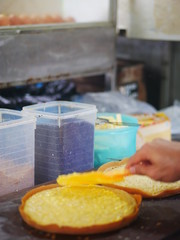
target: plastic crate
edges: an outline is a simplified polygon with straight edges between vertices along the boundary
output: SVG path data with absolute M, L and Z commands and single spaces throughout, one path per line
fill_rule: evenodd
M 53 102 L 50 102 L 28 106 L 23 108 L 23 112 L 36 117 L 37 121 L 35 136 L 35 183 L 37 184 L 56 179 L 60 174 L 65 174 L 75 172 L 81 172 L 93 169 L 94 165 L 94 129 L 97 111 L 95 106 L 86 104 L 63 101 L 57 101 Z
M 36 119 L 31 117 L 23 116 L 21 112 L 13 110 L 0 109 L 0 196 L 9 193 L 17 191 L 34 185 L 34 141 L 35 123 Z

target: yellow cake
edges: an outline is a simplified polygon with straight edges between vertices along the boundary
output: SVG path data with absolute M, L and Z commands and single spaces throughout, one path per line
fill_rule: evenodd
M 53 233 L 74 234 L 90 234 L 114 230 L 125 226 L 135 219 L 138 213 L 141 200 L 141 195 L 132 195 L 124 191 L 107 187 L 94 185 L 80 186 L 67 186 L 61 187 L 56 184 L 36 188 L 27 193 L 22 199 L 22 203 L 19 209 L 21 215 L 25 222 L 31 226 L 40 230 Z

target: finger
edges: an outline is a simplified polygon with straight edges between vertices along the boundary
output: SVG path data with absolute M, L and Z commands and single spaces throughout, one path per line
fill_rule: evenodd
M 144 164 L 143 162 L 139 162 L 141 163 L 134 165 L 129 168 L 129 170 L 131 173 L 132 174 L 148 175 L 151 175 L 151 164 Z
M 155 170 L 151 164 L 147 165 L 141 164 L 140 164 L 133 166 L 132 169 L 130 167 L 130 172 L 133 174 L 142 175 L 150 177 L 150 178 L 155 180 L 158 181 L 164 181 L 167 182 L 165 181 L 169 182 L 168 181 L 167 179 L 162 177 L 161 174 L 160 174 Z
M 132 167 L 134 167 L 132 166 L 141 163 L 139 162 L 147 161 L 148 159 L 148 150 L 147 152 L 146 147 L 143 147 L 135 153 L 132 157 L 130 157 L 126 166 L 126 168 L 130 169 L 128 168 Z

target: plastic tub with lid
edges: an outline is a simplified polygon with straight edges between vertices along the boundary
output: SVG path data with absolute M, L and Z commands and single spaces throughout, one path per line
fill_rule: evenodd
M 13 110 L 4 109 L 0 109 L 0 196 L 9 193 L 17 191 L 34 185 L 34 135 L 36 123 L 36 119 L 32 117 L 27 116 L 23 116 L 21 112 Z
M 35 180 L 36 184 L 54 180 L 61 174 L 66 174 L 74 172 L 81 172 L 93 169 L 94 165 L 94 129 L 97 111 L 96 106 L 87 104 L 77 103 L 65 101 L 53 101 L 55 102 L 50 102 L 32 105 L 23 108 L 24 113 L 29 115 L 35 116 L 37 120 L 35 135 Z
M 94 167 L 97 168 L 101 166 L 103 164 L 112 161 L 116 160 L 120 160 L 124 158 L 132 156 L 136 151 L 136 138 L 138 127 L 138 123 L 137 119 L 131 116 L 118 114 L 116 113 L 98 113 L 97 117 L 105 118 L 116 121 L 117 116 L 120 116 L 122 122 L 131 123 L 136 125 L 132 126 L 124 126 L 117 128 L 117 126 L 115 125 L 108 125 L 109 127 L 105 127 L 104 128 L 102 124 L 102 128 L 98 126 L 98 129 L 95 129 L 95 134 L 94 157 Z

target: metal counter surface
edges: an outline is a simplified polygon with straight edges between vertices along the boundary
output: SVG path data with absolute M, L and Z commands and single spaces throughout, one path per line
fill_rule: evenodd
M 157 240 L 161 239 L 168 240 L 175 240 L 180 239 L 180 195 L 175 196 L 162 199 L 152 200 L 143 200 L 138 217 L 135 221 L 125 228 L 115 231 L 107 233 L 92 235 L 82 236 L 78 235 L 76 236 L 60 235 L 50 234 L 35 230 L 24 223 L 18 211 L 18 206 L 20 205 L 22 196 L 30 189 L 26 189 L 15 193 L 9 194 L 5 196 L 0 197 L 0 240 L 30 240 L 47 239 L 84 240 L 101 240 L 122 240 L 153 240 Z

